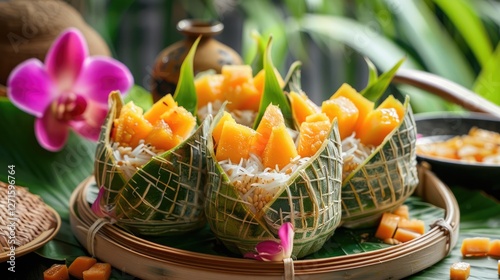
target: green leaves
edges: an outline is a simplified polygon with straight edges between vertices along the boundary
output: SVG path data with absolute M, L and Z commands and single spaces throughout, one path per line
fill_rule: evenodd
M 265 52 L 263 65 L 264 65 L 265 76 L 265 80 L 263 93 L 259 108 L 258 114 L 254 123 L 254 129 L 256 129 L 261 120 L 263 116 L 265 111 L 269 104 L 273 104 L 278 106 L 283 114 L 286 123 L 288 127 L 293 127 L 293 118 L 290 106 L 288 101 L 277 79 L 275 72 L 275 68 L 272 61 L 271 54 L 271 48 L 272 38 L 269 38 L 268 44 Z
M 197 100 L 196 89 L 194 83 L 194 75 L 193 64 L 195 52 L 201 38 L 201 36 L 196 39 L 181 66 L 179 80 L 177 85 L 176 90 L 173 96 L 178 105 L 184 108 L 195 116 L 197 115 Z
M 492 55 L 478 77 L 472 90 L 477 93 L 496 104 L 500 106 L 500 43 L 496 50 Z
M 366 57 L 365 60 L 366 60 L 370 71 L 368 84 L 367 87 L 360 92 L 364 97 L 374 102 L 376 102 L 384 93 L 387 88 L 390 84 L 394 76 L 399 68 L 405 60 L 404 56 L 403 58 L 396 63 L 391 69 L 383 73 L 382 75 L 378 76 L 375 66 Z

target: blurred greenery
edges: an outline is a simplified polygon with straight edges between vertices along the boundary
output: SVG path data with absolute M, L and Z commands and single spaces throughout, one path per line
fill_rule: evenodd
M 369 58 L 380 71 L 387 71 L 405 56 L 403 67 L 427 71 L 446 78 L 472 90 L 500 105 L 500 55 L 498 49 L 500 38 L 500 2 L 496 0 L 409 0 L 405 1 L 389 0 L 349 0 L 341 1 L 319 0 L 255 0 L 251 1 L 233 0 L 191 0 L 149 1 L 141 0 L 111 1 L 87 0 L 82 11 L 88 22 L 107 40 L 115 56 L 130 67 L 138 84 L 148 88 L 151 69 L 156 55 L 164 48 L 183 38 L 175 29 L 177 21 L 184 18 L 196 18 L 221 21 L 225 26 L 224 32 L 216 38 L 238 51 L 249 65 L 255 54 L 255 42 L 250 33 L 257 31 L 264 36 L 273 35 L 272 60 L 283 75 L 294 60 L 302 61 L 302 85 L 305 92 L 317 103 L 329 97 L 342 83 L 347 82 L 359 90 L 363 89 L 367 83 L 368 70 L 363 57 Z M 426 92 L 405 86 L 401 86 L 392 90 L 411 95 L 414 112 L 458 109 Z

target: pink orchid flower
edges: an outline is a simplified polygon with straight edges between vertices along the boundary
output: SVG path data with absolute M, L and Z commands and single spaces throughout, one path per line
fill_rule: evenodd
M 74 28 L 68 28 L 54 42 L 47 53 L 44 64 L 36 58 L 29 59 L 18 65 L 10 74 L 7 84 L 7 94 L 12 103 L 22 110 L 36 117 L 35 124 L 35 136 L 42 147 L 50 151 L 58 151 L 63 147 L 67 140 L 70 128 L 83 137 L 93 141 L 97 140 L 108 109 L 108 94 L 115 89 L 125 94 L 133 84 L 133 77 L 126 66 L 110 57 L 98 56 L 89 56 L 86 41 L 80 31 Z
M 257 244 L 255 250 L 256 248 L 257 253 L 251 252 L 245 254 L 244 257 L 264 261 L 282 261 L 285 259 L 291 258 L 293 248 L 294 232 L 294 227 L 290 222 L 286 222 L 280 226 L 278 233 L 280 240 L 280 242 L 269 240 L 263 241 Z

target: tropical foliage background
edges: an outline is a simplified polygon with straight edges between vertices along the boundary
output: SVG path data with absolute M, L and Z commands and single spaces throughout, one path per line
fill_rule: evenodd
M 88 22 L 105 38 L 115 57 L 126 64 L 131 70 L 138 85 L 149 89 L 150 72 L 156 55 L 164 48 L 183 37 L 174 29 L 178 20 L 189 17 L 221 20 L 225 25 L 225 30 L 217 39 L 238 51 L 247 63 L 252 60 L 255 45 L 250 36 L 252 29 L 273 37 L 273 62 L 283 74 L 294 60 L 302 60 L 302 87 L 317 103 L 329 96 L 345 81 L 360 90 L 366 85 L 368 73 L 364 57 L 368 57 L 382 71 L 387 70 L 403 57 L 407 57 L 403 67 L 429 71 L 469 88 L 500 105 L 500 2 L 495 0 L 349 0 L 341 1 L 319 0 L 252 0 L 180 0 L 162 1 L 142 0 L 100 1 L 69 1 L 80 10 Z M 51 153 L 39 148 L 33 134 L 33 118 L 23 113 L 3 98 L 0 103 L 0 129 L 7 133 L 0 138 L 0 166 L 16 165 L 18 184 L 27 186 L 59 212 L 63 220 L 62 229 L 56 238 L 36 253 L 25 257 L 24 265 L 20 258 L 19 269 L 25 266 L 29 272 L 32 261 L 41 264 L 36 273 L 57 261 L 63 262 L 85 253 L 70 231 L 68 204 L 71 193 L 80 182 L 92 173 L 95 144 L 72 135 L 65 149 L 57 153 Z M 465 186 L 450 186 L 461 207 L 460 241 L 465 237 L 484 236 L 496 238 L 500 235 L 500 204 L 495 200 Z M 428 93 L 406 86 L 390 87 L 390 91 L 411 95 L 414 112 L 450 110 L 460 109 Z M 449 277 L 449 266 L 462 257 L 457 246 L 452 254 L 436 265 L 410 278 L 415 279 L 443 279 Z M 489 258 L 471 260 L 473 268 L 471 279 L 497 279 L 496 261 Z M 127 275 L 114 270 L 114 279 L 132 279 Z M 146 97 L 147 93 L 136 88 L 136 96 Z M 7 172 L 0 172 L 0 180 L 6 181 Z

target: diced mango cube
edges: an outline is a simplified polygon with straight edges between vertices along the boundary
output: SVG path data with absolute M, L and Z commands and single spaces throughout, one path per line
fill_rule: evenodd
M 96 263 L 91 267 L 87 270 L 83 272 L 83 280 L 106 280 L 110 278 L 111 272 L 111 265 L 108 263 Z
M 406 242 L 414 239 L 421 236 L 422 234 L 406 229 L 398 227 L 396 230 L 396 231 L 393 238 L 401 242 Z
M 241 159 L 247 159 L 249 156 L 249 152 L 251 144 L 256 133 L 253 129 L 243 125 L 226 121 L 223 126 L 219 142 L 217 146 L 216 155 L 217 160 L 220 161 L 229 159 L 231 162 L 236 163 L 240 162 Z
M 380 222 L 376 232 L 374 236 L 382 240 L 388 239 L 393 237 L 395 232 L 397 228 L 397 226 L 401 218 L 400 216 L 390 213 L 385 212 L 382 216 L 381 222 Z
M 69 278 L 68 269 L 66 265 L 64 264 L 55 264 L 50 267 L 51 268 L 46 269 L 43 273 L 44 280 L 68 280 Z
M 274 128 L 273 126 L 269 140 L 264 150 L 262 161 L 265 167 L 268 167 L 273 169 L 277 167 L 280 171 L 284 167 L 289 164 L 291 160 L 297 157 L 298 153 L 292 138 L 287 129 L 284 123 L 283 123 Z
M 401 219 L 398 224 L 398 228 L 400 228 L 412 231 L 420 234 L 424 234 L 425 232 L 425 224 L 423 220 L 414 219 L 410 220 L 406 219 Z
M 392 213 L 397 215 L 401 217 L 403 218 L 401 219 L 409 219 L 409 209 L 408 205 L 402 204 L 404 205 L 402 205 L 395 209 Z
M 451 265 L 450 270 L 450 280 L 463 280 L 468 279 L 468 278 L 470 274 L 470 264 L 465 262 L 458 262 Z
M 96 259 L 88 256 L 79 256 L 72 262 L 68 269 L 69 274 L 74 277 L 79 279 L 83 279 L 83 272 L 87 270 L 94 265 L 97 261 Z
M 487 256 L 489 249 L 489 247 L 490 239 L 485 237 L 475 237 L 471 238 L 465 238 L 462 243 L 461 248 L 461 252 L 463 256 L 473 256 L 477 257 L 482 256 Z
M 322 112 L 326 114 L 332 122 L 337 117 L 339 133 L 342 140 L 349 136 L 353 134 L 359 115 L 359 110 L 351 100 L 343 96 L 340 96 L 323 102 L 321 108 Z
M 500 240 L 498 239 L 494 239 L 496 240 L 491 240 L 489 245 L 488 256 L 495 257 L 499 258 L 500 256 Z

